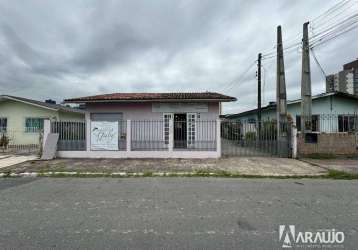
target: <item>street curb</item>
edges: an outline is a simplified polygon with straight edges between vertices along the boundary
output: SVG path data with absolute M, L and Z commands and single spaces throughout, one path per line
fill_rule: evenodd
M 0 178 L 17 177 L 115 177 L 120 178 L 143 177 L 215 177 L 238 178 L 301 178 L 318 178 L 325 177 L 327 174 L 301 175 L 252 175 L 236 173 L 230 173 L 200 172 L 116 172 L 112 173 L 98 172 L 23 172 L 21 173 L 0 173 Z
M 223 176 L 234 177 L 239 176 L 239 174 L 229 174 L 225 175 L 218 173 L 210 172 L 206 173 L 196 172 L 148 172 L 150 173 L 142 172 L 116 172 L 112 173 L 98 172 L 23 172 L 21 173 L 0 173 L 0 178 L 13 177 L 61 177 L 59 176 L 68 177 L 170 177 L 175 176 L 179 177 L 196 176 L 208 176 L 219 177 Z

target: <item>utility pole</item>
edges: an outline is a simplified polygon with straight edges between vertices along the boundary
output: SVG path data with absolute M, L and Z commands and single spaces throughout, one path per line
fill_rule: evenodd
M 302 58 L 301 93 L 301 133 L 304 135 L 312 131 L 312 108 L 311 85 L 311 79 L 309 50 L 308 27 L 309 22 L 303 23 L 303 35 L 302 44 L 303 42 Z
M 287 100 L 285 80 L 284 59 L 283 54 L 283 50 L 282 35 L 281 26 L 277 26 L 277 73 L 276 90 L 277 124 L 277 148 L 279 155 L 282 152 L 284 143 L 287 139 L 287 132 L 285 128 L 287 124 Z
M 258 131 L 258 137 L 260 141 L 261 135 L 261 65 L 262 55 L 260 52 L 258 55 L 258 61 L 257 65 L 258 69 L 257 70 L 258 88 L 258 92 L 257 97 L 258 97 L 257 104 L 258 105 L 257 109 L 257 113 Z

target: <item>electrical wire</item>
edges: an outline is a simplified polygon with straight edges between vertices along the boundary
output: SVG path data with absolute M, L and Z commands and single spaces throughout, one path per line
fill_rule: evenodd
M 311 53 L 314 59 L 314 60 L 320 69 L 323 75 L 325 81 L 327 75 L 324 70 L 320 63 L 319 62 L 315 53 L 313 49 L 314 48 L 310 48 L 310 49 L 312 53 Z
M 238 77 L 230 82 L 224 86 L 222 90 L 223 92 L 227 92 L 229 91 L 234 87 L 242 84 L 242 80 L 249 71 L 254 65 L 256 65 L 257 60 L 256 60 L 248 66 Z M 238 84 L 235 84 L 236 83 Z
M 312 39 L 323 40 L 333 34 L 331 33 L 336 33 L 342 29 L 346 29 L 350 26 L 354 25 L 358 20 L 356 20 L 358 13 L 352 15 L 347 18 L 346 15 L 342 18 L 341 16 L 346 10 L 350 8 L 358 2 L 356 1 L 352 2 L 352 0 L 343 0 L 331 7 L 326 11 L 311 21 L 310 29 L 312 33 L 314 33 L 312 37 L 310 37 L 310 42 L 315 42 L 317 41 Z M 283 43 L 290 44 L 286 47 L 284 47 L 284 51 L 286 50 L 299 48 L 301 41 L 296 38 L 294 39 L 289 39 L 284 41 Z M 273 49 L 263 54 L 263 58 L 266 59 L 274 58 L 276 53 Z M 318 24 L 324 21 L 324 24 L 320 26 Z M 338 21 L 333 19 L 339 17 Z M 291 45 L 288 41 L 293 41 Z M 301 31 L 298 35 L 302 35 Z M 336 14 L 333 17 L 332 14 Z M 331 18 L 328 21 L 327 18 Z M 327 23 L 330 23 L 329 27 Z M 337 13 L 340 9 L 341 11 Z
M 349 17 L 344 13 L 358 2 L 356 1 L 352 2 L 352 0 L 342 0 L 325 11 L 310 22 L 310 30 L 312 34 L 309 39 L 310 47 L 313 57 L 324 77 L 326 77 L 326 74 L 322 66 L 319 62 L 313 48 L 314 48 L 334 39 L 358 27 L 358 13 L 354 13 Z M 283 50 L 286 53 L 290 53 L 302 47 L 302 42 L 299 36 L 303 33 L 301 32 L 291 38 L 282 42 L 288 44 Z M 232 90 L 235 87 L 239 86 L 243 83 L 242 80 L 252 67 L 256 64 L 257 60 L 256 60 L 251 64 L 235 79 L 224 86 L 224 92 Z M 269 60 L 275 58 L 277 53 L 275 45 L 273 48 L 262 54 L 262 61 Z
M 350 27 L 350 28 L 345 30 L 341 32 L 336 34 L 336 35 L 329 37 L 324 40 L 321 40 L 321 39 L 315 43 L 310 46 L 313 48 L 314 48 L 330 41 L 337 38 L 338 37 L 342 35 L 347 33 L 348 32 L 357 28 L 358 26 L 358 25 L 354 25 L 356 26 Z
M 326 18 L 332 13 L 333 13 L 343 7 L 351 1 L 352 0 L 343 0 L 334 5 L 324 12 L 315 18 L 312 19 L 312 24 L 316 23 L 323 22 L 325 18 Z M 321 21 L 318 21 L 319 20 Z

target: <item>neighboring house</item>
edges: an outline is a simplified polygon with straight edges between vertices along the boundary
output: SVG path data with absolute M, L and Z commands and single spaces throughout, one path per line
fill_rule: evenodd
M 83 153 L 68 153 L 60 154 L 61 156 L 78 157 L 184 157 L 209 157 L 216 156 L 217 140 L 220 136 L 218 124 L 218 120 L 221 113 L 221 103 L 235 101 L 236 98 L 212 92 L 205 92 L 201 93 L 117 93 L 67 99 L 66 103 L 78 103 L 83 106 L 86 114 L 86 147 L 82 149 Z M 73 145 L 73 144 L 65 142 L 60 145 Z M 72 148 L 62 149 L 62 151 L 70 151 Z M 191 154 L 185 154 L 188 150 Z M 211 155 L 209 151 L 215 151 Z
M 358 122 L 357 118 L 358 112 L 358 97 L 353 95 L 339 92 L 334 92 L 332 93 L 324 93 L 312 97 L 312 130 L 315 132 L 349 132 L 358 127 Z M 288 115 L 292 118 L 294 125 L 295 123 L 299 132 L 301 128 L 300 116 L 301 114 L 301 100 L 287 101 L 287 109 Z M 257 109 L 251 110 L 235 114 L 226 115 L 225 119 L 241 121 L 245 124 L 255 124 L 257 120 Z M 276 119 L 276 103 L 270 103 L 270 104 L 262 108 L 262 121 Z
M 44 119 L 49 119 L 55 121 L 79 121 L 84 120 L 84 112 L 78 109 L 76 109 L 57 104 L 38 101 L 25 98 L 7 95 L 0 95 L 0 133 L 5 134 L 9 137 L 11 145 L 20 145 L 39 144 L 39 131 L 43 130 L 44 123 Z

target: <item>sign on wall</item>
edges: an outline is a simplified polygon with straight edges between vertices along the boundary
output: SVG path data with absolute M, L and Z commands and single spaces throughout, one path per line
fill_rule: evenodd
M 188 113 L 186 112 L 201 113 L 208 112 L 208 104 L 206 103 L 153 103 L 152 106 L 152 112 L 157 112 L 176 113 Z
M 118 150 L 118 122 L 98 121 L 91 121 L 91 150 Z

